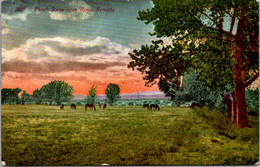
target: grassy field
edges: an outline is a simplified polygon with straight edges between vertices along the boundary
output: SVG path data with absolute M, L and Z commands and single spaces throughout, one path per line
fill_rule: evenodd
M 205 108 L 201 110 L 192 110 L 188 108 L 162 107 L 160 111 L 149 111 L 137 106 L 118 106 L 109 107 L 105 110 L 99 109 L 96 111 L 91 110 L 85 111 L 82 105 L 75 110 L 71 109 L 66 105 L 64 110 L 60 110 L 58 106 L 30 105 L 2 105 L 2 160 L 11 166 L 21 165 L 25 166 L 34 165 L 100 165 L 105 163 L 111 165 L 238 165 L 250 165 L 256 163 L 259 158 L 259 122 L 258 116 L 249 116 L 250 128 L 238 129 L 217 112 L 209 111 Z

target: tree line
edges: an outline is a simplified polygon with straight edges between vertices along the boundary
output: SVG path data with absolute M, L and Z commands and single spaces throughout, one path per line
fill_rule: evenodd
M 53 102 L 58 105 L 62 105 L 60 104 L 65 103 L 71 102 L 73 98 L 73 94 L 72 94 L 74 91 L 72 86 L 71 86 L 67 83 L 63 81 L 56 80 L 48 83 L 49 84 L 43 85 L 39 90 L 38 88 L 34 90 L 32 95 L 30 95 L 25 91 L 23 91 L 19 88 L 13 88 L 15 89 L 7 88 L 3 88 L 1 92 L 2 99 L 1 100 L 2 104 L 9 104 L 7 103 L 16 104 L 24 104 L 29 101 L 33 101 L 36 104 L 44 104 L 48 103 L 50 105 L 54 104 L 53 103 Z M 114 84 L 110 83 L 107 87 L 105 91 L 106 96 L 108 101 L 112 106 L 114 102 L 120 98 L 119 94 L 120 92 L 120 88 L 118 84 Z M 96 94 L 97 88 L 98 87 L 93 85 L 89 91 L 87 96 L 85 100 L 86 103 L 90 103 L 94 104 L 97 96 Z

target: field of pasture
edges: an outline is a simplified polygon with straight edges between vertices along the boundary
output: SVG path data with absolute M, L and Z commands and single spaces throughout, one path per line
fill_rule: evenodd
M 217 111 L 210 111 L 206 108 L 193 110 L 189 108 L 165 107 L 161 107 L 160 111 L 153 111 L 144 109 L 140 106 L 110 106 L 105 110 L 97 108 L 97 111 L 89 110 L 85 111 L 83 106 L 79 106 L 76 110 L 65 106 L 64 110 L 60 110 L 59 106 L 37 105 L 2 105 L 2 160 L 8 165 L 14 166 L 19 165 L 23 166 L 50 165 L 99 165 L 103 164 L 116 165 L 239 165 L 250 165 L 254 164 L 258 161 L 259 153 L 259 120 L 258 116 L 249 116 L 249 128 L 239 129 Z

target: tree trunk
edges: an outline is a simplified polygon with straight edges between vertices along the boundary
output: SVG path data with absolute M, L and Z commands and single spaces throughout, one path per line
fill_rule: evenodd
M 224 95 L 225 101 L 228 107 L 229 118 L 230 118 L 232 122 L 236 123 L 239 126 L 237 127 L 243 128 L 248 126 L 248 121 L 246 105 L 245 93 L 245 89 L 242 87 L 237 87 L 235 91 L 232 92 L 232 99 L 229 98 L 229 95 Z
M 243 37 L 244 33 L 246 16 L 247 6 L 244 6 L 241 11 L 240 18 L 238 24 L 237 33 L 235 37 L 235 55 L 236 63 L 235 61 L 233 72 L 234 70 L 234 82 L 235 90 L 233 99 L 235 103 L 235 106 L 233 110 L 237 111 L 236 112 L 235 117 L 238 127 L 243 128 L 248 126 L 248 120 L 246 107 L 245 88 L 244 79 L 246 71 L 243 70 L 243 58 L 244 54 L 243 51 L 244 39 Z
M 231 108 L 231 120 L 232 122 L 236 122 L 236 112 L 237 114 L 236 110 L 237 112 L 236 107 L 237 109 L 236 104 L 236 98 L 234 90 L 232 93 Z
M 177 82 L 176 83 L 178 92 L 179 91 L 183 91 L 183 76 L 178 75 L 178 72 L 177 75 Z M 181 100 L 177 101 L 177 107 L 180 107 L 181 105 Z
M 227 104 L 229 116 L 232 122 L 236 123 L 239 126 L 237 127 L 243 128 L 248 126 L 248 117 L 246 105 L 245 90 L 245 84 L 242 82 L 237 81 L 237 83 L 235 87 L 236 90 L 232 92 L 232 96 L 231 100 L 228 94 L 224 94 L 225 103 Z M 256 76 L 260 75 L 257 73 L 256 73 L 252 78 L 256 79 L 255 75 Z M 250 80 L 252 80 L 251 78 Z
M 225 105 L 226 103 L 227 106 L 228 112 L 228 116 L 231 120 L 232 112 L 232 100 L 230 98 L 229 94 L 224 94 Z
M 246 104 L 245 92 L 244 83 L 240 81 L 237 81 L 239 82 L 235 85 L 235 89 L 236 105 L 236 122 L 239 128 L 244 128 L 248 126 L 248 117 L 247 113 Z

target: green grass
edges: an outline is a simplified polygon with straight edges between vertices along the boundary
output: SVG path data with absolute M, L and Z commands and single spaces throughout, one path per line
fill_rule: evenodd
M 208 111 L 203 113 L 186 108 L 166 107 L 161 107 L 161 111 L 154 111 L 146 110 L 138 106 L 117 106 L 109 107 L 105 110 L 97 108 L 97 111 L 90 110 L 85 111 L 82 105 L 75 110 L 65 106 L 65 110 L 60 110 L 58 106 L 30 105 L 2 105 L 2 160 L 6 161 L 7 165 L 16 166 L 42 165 L 46 166 L 51 165 L 100 165 L 104 163 L 112 165 L 239 165 L 250 165 L 257 162 L 259 157 L 258 116 L 249 116 L 250 128 L 238 129 L 233 125 L 221 120 L 221 124 L 226 124 L 226 126 L 219 126 L 217 117 L 223 118 L 214 112 Z

